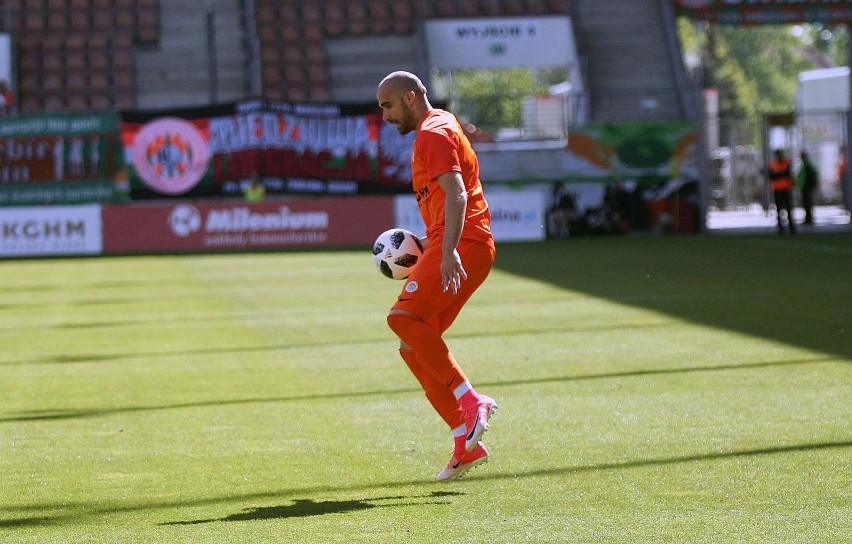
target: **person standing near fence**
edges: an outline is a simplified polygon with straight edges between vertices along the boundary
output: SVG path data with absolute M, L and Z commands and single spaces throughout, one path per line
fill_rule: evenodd
M 811 160 L 809 155 L 806 151 L 802 151 L 800 156 L 802 162 L 796 181 L 801 193 L 802 199 L 802 205 L 806 214 L 802 225 L 811 225 L 814 223 L 813 216 L 814 195 L 818 185 L 819 180 L 817 171 Z
M 774 153 L 774 157 L 770 162 L 768 170 L 768 176 L 773 195 L 776 208 L 777 220 L 777 226 L 779 234 L 783 234 L 784 230 L 784 222 L 782 219 L 782 211 L 786 213 L 786 223 L 790 234 L 795 234 L 796 229 L 792 212 L 793 208 L 792 195 L 792 190 L 794 186 L 790 159 L 786 157 L 782 149 L 777 149 Z

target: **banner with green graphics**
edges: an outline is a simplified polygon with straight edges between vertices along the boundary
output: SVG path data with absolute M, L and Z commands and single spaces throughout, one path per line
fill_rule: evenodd
M 53 114 L 31 115 L 0 119 L 0 206 L 18 206 L 48 204 L 74 204 L 96 202 L 115 202 L 126 198 L 127 190 L 123 165 L 123 153 L 118 128 L 118 119 L 116 113 L 88 113 L 84 114 Z

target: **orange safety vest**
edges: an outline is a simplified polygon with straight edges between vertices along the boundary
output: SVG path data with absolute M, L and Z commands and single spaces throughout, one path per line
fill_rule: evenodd
M 770 161 L 769 172 L 770 184 L 773 191 L 784 191 L 792 189 L 793 185 L 794 185 L 791 173 L 791 161 L 787 159 L 778 160 L 774 159 Z

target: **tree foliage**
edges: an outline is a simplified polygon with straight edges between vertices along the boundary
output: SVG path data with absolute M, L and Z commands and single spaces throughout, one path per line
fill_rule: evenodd
M 701 85 L 719 89 L 720 115 L 725 116 L 753 118 L 761 114 L 791 111 L 795 108 L 795 97 L 798 72 L 845 64 L 848 35 L 844 26 L 828 27 L 817 24 L 786 26 L 770 25 L 758 27 L 711 26 L 701 23 L 694 23 L 683 18 L 678 21 L 678 29 L 686 63 L 691 68 L 696 79 Z
M 549 87 L 565 80 L 567 76 L 566 69 L 540 69 L 510 68 L 506 69 L 467 70 L 456 71 L 451 74 L 445 72 L 434 75 L 433 80 L 441 95 L 448 97 L 451 109 L 459 115 L 472 121 L 482 130 L 492 132 L 504 127 L 523 127 L 523 101 L 525 97 L 549 94 Z

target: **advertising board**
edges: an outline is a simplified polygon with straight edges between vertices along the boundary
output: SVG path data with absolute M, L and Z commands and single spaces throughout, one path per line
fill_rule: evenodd
M 517 189 L 495 185 L 490 185 L 485 188 L 485 193 L 492 216 L 492 231 L 497 242 L 506 241 L 535 241 L 544 240 L 546 236 L 545 222 L 545 212 L 550 194 L 550 186 L 545 184 L 530 184 Z M 395 226 L 405 228 L 420 236 L 424 234 L 425 228 L 414 196 L 395 196 Z
M 388 196 L 370 196 L 357 198 L 337 197 L 268 200 L 260 203 L 217 201 L 187 201 L 105 206 L 103 210 L 104 234 L 103 250 L 105 254 L 122 253 L 167 253 L 278 249 L 293 247 L 371 245 L 378 233 L 393 226 L 393 199 Z
M 0 208 L 0 257 L 66 256 L 75 255 L 96 255 L 101 253 L 102 245 L 102 228 L 100 206 L 95 204 L 79 206 Z

